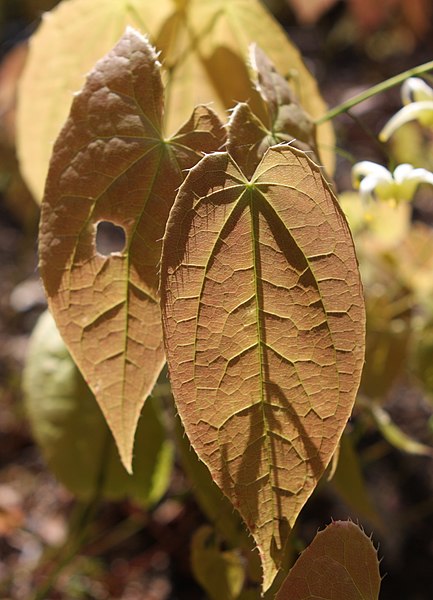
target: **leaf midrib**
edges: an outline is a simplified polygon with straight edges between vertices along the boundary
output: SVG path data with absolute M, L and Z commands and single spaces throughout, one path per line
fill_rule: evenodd
M 261 261 L 260 253 L 259 228 L 259 212 L 254 202 L 255 197 L 254 188 L 249 188 L 249 206 L 251 218 L 251 235 L 254 281 L 257 334 L 257 344 L 259 367 L 260 404 L 262 415 L 264 431 L 264 449 L 266 456 L 266 463 L 268 466 L 269 477 L 272 489 L 274 489 L 274 483 L 272 459 L 272 452 L 270 446 L 270 438 L 268 422 L 265 411 L 266 398 L 264 364 L 264 340 L 261 311 L 263 310 L 263 292 L 260 285 Z M 273 525 L 275 521 L 274 506 L 274 501 L 271 505 Z

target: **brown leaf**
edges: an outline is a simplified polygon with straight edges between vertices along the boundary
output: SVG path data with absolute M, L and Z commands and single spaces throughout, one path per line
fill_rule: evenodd
M 191 444 L 210 470 L 214 479 L 238 509 L 252 533 L 260 551 L 264 574 L 264 590 L 270 586 L 282 559 L 288 535 L 300 511 L 332 457 L 354 402 L 363 360 L 364 313 L 362 293 L 351 236 L 337 202 L 316 165 L 302 152 L 283 145 L 269 148 L 250 181 L 226 152 L 205 157 L 189 174 L 181 188 L 169 217 L 164 243 L 161 270 L 161 298 L 167 358 L 177 406 Z
M 359 527 L 350 521 L 338 521 L 332 523 L 323 531 L 318 533 L 313 541 L 301 555 L 290 572 L 275 599 L 278 600 L 362 600 L 378 600 L 380 587 L 380 581 L 379 564 L 376 551 L 371 541 Z
M 253 113 L 247 104 L 241 103 L 236 106 L 230 118 L 227 129 L 228 133 L 227 148 L 229 152 L 247 176 L 251 176 L 266 151 L 270 146 L 283 142 L 290 142 L 293 146 L 305 151 L 309 151 L 311 158 L 318 156 L 316 144 L 316 132 L 314 123 L 299 104 L 288 82 L 278 73 L 273 64 L 266 55 L 257 45 L 253 44 L 250 49 L 250 60 L 257 89 L 263 101 L 265 117 L 262 121 L 257 114 Z
M 275 144 L 272 134 L 266 127 L 252 112 L 247 103 L 239 103 L 232 113 L 227 128 L 228 135 L 227 142 L 227 149 L 230 155 L 240 167 L 247 177 L 251 177 L 265 153 L 270 146 Z
M 197 107 L 190 121 L 171 139 L 164 139 L 162 132 L 163 89 L 155 51 L 141 35 L 130 28 L 111 52 L 97 64 L 89 76 L 83 90 L 75 97 L 70 116 L 55 145 L 42 210 L 40 234 L 40 267 L 50 306 L 60 331 L 85 378 L 95 395 L 117 442 L 123 463 L 130 469 L 134 435 L 141 408 L 156 380 L 164 362 L 158 293 L 157 269 L 166 220 L 176 191 L 184 177 L 184 170 L 192 167 L 203 154 L 219 148 L 224 138 L 218 118 L 206 107 Z M 101 220 L 123 228 L 126 239 L 124 249 L 106 256 L 101 255 L 95 248 L 96 229 Z

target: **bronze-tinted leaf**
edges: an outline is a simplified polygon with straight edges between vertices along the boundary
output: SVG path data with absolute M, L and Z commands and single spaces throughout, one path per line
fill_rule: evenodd
M 289 531 L 334 453 L 355 399 L 363 360 L 364 332 L 364 304 L 352 240 L 344 217 L 319 168 L 304 153 L 289 146 L 270 147 L 250 180 L 227 153 L 209 155 L 193 168 L 180 189 L 169 218 L 164 242 L 161 270 L 161 296 L 166 349 L 175 400 L 189 439 L 201 459 L 206 463 L 217 483 L 238 509 L 258 544 L 264 572 L 264 588 L 268 589 L 281 562 Z
M 227 143 L 227 149 L 229 153 L 242 170 L 246 177 L 251 177 L 267 149 L 277 142 L 272 133 L 253 113 L 247 103 L 239 103 L 232 112 L 227 127 L 228 134 Z
M 232 504 L 213 481 L 208 469 L 204 463 L 200 461 L 185 435 L 182 425 L 178 417 L 176 417 L 175 430 L 176 443 L 181 465 L 191 484 L 196 501 L 209 521 L 229 545 L 253 551 L 252 541 L 238 512 L 234 510 Z
M 171 139 L 164 139 L 162 132 L 163 91 L 159 63 L 154 50 L 140 34 L 129 28 L 117 46 L 91 71 L 84 88 L 75 98 L 70 116 L 55 145 L 42 209 L 40 233 L 40 267 L 50 306 L 60 331 L 86 380 L 95 394 L 115 438 L 125 467 L 130 468 L 134 434 L 143 402 L 152 389 L 164 362 L 160 316 L 157 272 L 166 220 L 177 189 L 184 178 L 184 170 L 193 166 L 204 153 L 220 148 L 224 138 L 219 120 L 207 107 L 197 107 L 190 121 Z M 121 250 L 103 255 L 96 250 L 98 225 L 102 222 L 114 225 L 123 229 L 125 240 Z M 197 122 L 201 127 L 192 132 Z
M 338 521 L 332 523 L 323 531 L 318 533 L 312 542 L 302 554 L 290 572 L 275 599 L 278 600 L 362 600 L 378 600 L 381 580 L 379 570 L 379 564 L 376 551 L 371 541 L 359 527 L 351 522 Z
M 310 157 L 317 160 L 318 152 L 316 144 L 316 130 L 313 121 L 299 104 L 294 93 L 288 83 L 276 70 L 273 64 L 262 50 L 253 44 L 250 49 L 250 60 L 254 76 L 254 83 L 263 101 L 263 111 L 256 110 L 255 114 L 247 103 L 239 103 L 232 112 L 227 128 L 228 135 L 227 144 L 227 149 L 247 177 L 251 176 L 267 149 L 271 146 L 283 142 L 289 142 L 295 147 L 310 153 Z M 263 117 L 258 116 L 264 111 Z
M 306 111 L 308 105 L 301 106 L 294 89 L 293 83 L 291 84 L 278 72 L 273 63 L 261 48 L 254 44 L 250 47 L 250 61 L 254 72 L 257 88 L 267 108 L 267 126 L 274 138 L 274 143 L 289 141 L 302 150 L 315 152 L 318 156 L 316 142 L 316 128 L 311 117 Z

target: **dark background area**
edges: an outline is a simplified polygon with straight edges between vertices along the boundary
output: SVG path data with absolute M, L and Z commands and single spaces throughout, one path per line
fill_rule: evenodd
M 46 302 L 38 280 L 36 249 L 38 209 L 20 177 L 14 150 L 14 107 L 17 78 L 26 55 L 22 43 L 36 27 L 41 13 L 56 4 L 49 0 L 0 0 L 0 223 L 0 599 L 23 600 L 31 597 L 55 562 L 56 548 L 67 539 L 68 523 L 76 502 L 70 493 L 49 473 L 30 432 L 22 404 L 21 379 L 29 335 Z M 433 58 L 433 8 L 429 0 L 347 1 L 312 2 L 273 0 L 266 2 L 304 56 L 330 107 L 389 77 Z M 176 467 L 170 492 L 152 513 L 146 515 L 128 502 L 103 504 L 95 517 L 95 530 L 101 533 L 99 541 L 81 551 L 60 577 L 49 598 L 54 600 L 71 598 L 173 600 L 206 598 L 191 576 L 187 543 L 193 531 L 205 520 L 195 502 L 183 473 Z M 394 449 L 374 430 L 361 438 L 358 446 L 370 494 L 384 523 L 382 532 L 342 502 L 331 486 L 322 484 L 302 513 L 296 534 L 299 547 L 309 543 L 317 531 L 333 519 L 350 517 L 363 525 L 379 548 L 383 581 L 380 600 L 430 600 L 433 596 L 433 471 L 431 458 L 411 456 Z M 387 158 L 371 137 L 401 105 L 398 88 L 370 99 L 353 110 L 353 118 L 343 114 L 334 121 L 339 149 L 336 178 L 338 190 L 350 189 L 350 163 L 367 159 L 385 163 Z M 387 406 L 394 419 L 420 438 L 426 435 L 425 425 L 432 414 L 431 404 L 419 393 L 400 384 L 387 399 Z M 432 212 L 426 203 L 417 206 L 419 217 L 430 223 Z M 306 13 L 302 5 L 318 8 Z

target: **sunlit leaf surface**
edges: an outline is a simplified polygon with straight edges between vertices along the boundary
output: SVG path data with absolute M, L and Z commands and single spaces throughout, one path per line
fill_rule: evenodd
M 219 120 L 208 107 L 198 107 L 188 123 L 172 139 L 164 139 L 161 130 L 163 95 L 159 64 L 153 49 L 141 35 L 130 28 L 115 48 L 92 71 L 82 92 L 75 97 L 70 116 L 55 145 L 42 209 L 40 235 L 40 267 L 50 306 L 62 335 L 98 401 L 116 440 L 125 468 L 130 469 L 134 434 L 141 409 L 161 370 L 164 361 L 158 292 L 158 267 L 165 224 L 175 193 L 184 176 L 184 170 L 193 166 L 203 154 L 219 148 L 224 138 Z M 120 251 L 104 255 L 96 250 L 96 230 L 100 221 L 123 228 L 125 241 Z
M 18 147 L 22 172 L 37 201 L 42 198 L 53 143 L 67 117 L 74 93 L 82 87 L 84 78 L 96 61 L 109 51 L 119 39 L 128 24 L 148 35 L 161 54 L 167 85 L 166 133 L 171 135 L 188 118 L 196 104 L 212 103 L 214 110 L 224 118 L 226 109 L 241 101 L 251 101 L 254 109 L 259 103 L 259 95 L 251 87 L 247 65 L 249 43 L 255 42 L 264 49 L 282 75 L 289 77 L 301 105 L 315 118 L 327 112 L 315 81 L 304 65 L 299 53 L 292 45 L 283 31 L 258 0 L 144 0 L 68 0 L 46 15 L 35 35 L 31 39 L 29 60 L 20 87 L 18 114 Z M 318 141 L 322 149 L 331 148 L 334 143 L 331 124 L 327 123 L 319 128 Z M 332 152 L 322 159 L 332 169 Z
M 227 128 L 228 132 L 228 151 L 245 173 L 249 178 L 268 147 L 283 142 L 289 142 L 295 147 L 308 152 L 317 162 L 316 130 L 313 122 L 298 103 L 292 88 L 276 69 L 267 56 L 257 45 L 253 44 L 250 48 L 250 60 L 253 72 L 252 78 L 263 101 L 262 111 L 246 103 L 239 103 L 232 112 Z M 260 117 L 260 112 L 264 112 L 264 116 Z
M 171 211 L 164 242 L 161 270 L 161 296 L 167 356 L 176 403 L 190 441 L 220 487 L 239 510 L 258 544 L 264 572 L 264 589 L 269 587 L 281 562 L 287 537 L 300 511 L 332 457 L 354 401 L 363 360 L 364 313 L 363 300 L 352 240 L 345 220 L 318 167 L 304 153 L 285 145 L 269 149 L 250 180 L 226 152 L 205 157 L 187 176 Z

